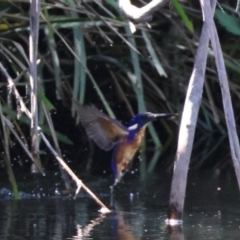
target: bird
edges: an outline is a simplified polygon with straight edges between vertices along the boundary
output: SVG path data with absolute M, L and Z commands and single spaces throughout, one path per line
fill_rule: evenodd
M 89 138 L 91 138 L 96 144 L 100 148 L 106 151 L 113 149 L 113 152 L 111 161 L 111 165 L 115 181 L 113 186 L 117 185 L 125 173 L 129 168 L 131 164 L 133 158 L 140 146 L 146 129 L 147 124 L 159 118 L 167 118 L 178 115 L 175 113 L 160 113 L 156 114 L 149 112 L 140 113 L 134 116 L 125 127 L 122 123 L 116 119 L 111 118 L 96 108 L 94 105 L 90 106 L 81 105 L 77 100 L 73 99 L 73 105 L 74 105 L 78 115 L 81 123 L 85 130 Z

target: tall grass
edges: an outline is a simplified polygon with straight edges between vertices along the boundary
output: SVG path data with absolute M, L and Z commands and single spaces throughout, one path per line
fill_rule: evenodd
M 28 136 L 32 137 L 31 143 L 27 142 L 26 149 L 30 149 L 37 156 L 31 155 L 41 170 L 41 164 L 38 160 L 39 154 L 37 129 L 39 120 L 50 133 L 58 153 L 61 157 L 61 147 L 58 142 L 71 143 L 67 137 L 60 138 L 54 127 L 55 123 L 51 116 L 50 111 L 62 111 L 54 106 L 56 101 L 62 101 L 64 106 L 69 110 L 72 98 L 76 98 L 82 103 L 88 104 L 92 103 L 103 109 L 112 117 L 122 117 L 124 122 L 137 112 L 147 111 L 156 112 L 176 112 L 181 113 L 189 78 L 191 74 L 195 51 L 199 38 L 199 32 L 201 28 L 201 12 L 191 1 L 182 5 L 184 13 L 189 18 L 180 17 L 176 10 L 167 7 L 158 11 L 149 25 L 142 23 L 135 23 L 136 33 L 132 32 L 128 21 L 120 15 L 114 1 L 95 1 L 91 2 L 81 1 L 39 1 L 39 15 L 35 14 L 36 25 L 31 27 L 29 23 L 32 5 L 25 1 L 18 1 L 10 0 L 1 4 L 0 33 L 1 63 L 7 74 L 2 73 L 1 88 L 2 92 L 1 101 L 2 109 L 1 118 L 12 118 L 6 110 L 10 103 L 8 99 L 13 101 L 15 117 L 26 114 L 31 120 L 30 124 L 32 131 L 21 130 Z M 205 89 L 203 96 L 203 104 L 200 110 L 198 128 L 203 132 L 217 132 L 221 135 L 225 133 L 225 125 L 220 98 L 220 90 L 217 85 L 216 71 L 211 58 L 209 59 L 206 72 Z M 238 103 L 240 96 L 239 77 L 240 61 L 238 57 L 238 46 L 234 43 L 237 32 L 229 31 L 220 27 L 223 33 L 222 47 L 225 51 L 224 55 L 230 78 L 230 86 L 236 114 L 240 107 Z M 157 126 L 150 125 L 149 132 L 154 143 L 154 148 L 160 149 L 160 153 L 165 151 L 173 139 L 173 124 L 169 122 L 162 122 L 166 133 L 163 138 Z M 145 159 L 142 163 L 142 174 L 153 171 L 159 158 L 158 154 L 153 156 L 152 160 Z M 15 135 L 10 135 L 6 130 L 3 140 L 5 144 L 3 150 L 8 157 L 11 148 L 6 139 L 13 139 Z M 229 6 L 224 6 L 230 19 L 236 20 L 236 16 Z M 219 13 L 217 17 L 222 27 L 226 25 L 222 17 Z M 13 80 L 13 84 L 7 81 L 8 74 Z M 27 39 L 30 33 L 36 38 Z M 31 109 L 27 111 L 29 98 Z M 20 121 L 20 128 L 25 125 Z M 67 125 L 68 120 L 69 114 L 65 120 Z M 5 123 L 2 119 L 2 130 Z M 63 128 L 61 134 L 66 134 Z M 209 56 L 213 55 L 209 49 Z M 170 137 L 165 141 L 166 135 Z M 69 186 L 68 180 L 64 182 Z M 71 115 L 74 116 L 74 108 Z M 146 152 L 142 151 L 143 157 Z M 237 123 L 239 117 L 237 113 Z

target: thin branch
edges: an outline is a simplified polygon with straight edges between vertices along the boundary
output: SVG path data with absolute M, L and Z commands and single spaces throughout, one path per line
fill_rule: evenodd
M 15 85 L 14 81 L 10 76 L 6 70 L 0 62 L 0 69 L 7 79 L 8 83 L 8 88 L 10 93 L 12 92 L 15 94 L 16 98 L 19 103 L 21 108 L 21 112 L 25 112 L 25 114 L 30 118 L 28 119 L 32 119 L 32 115 L 29 111 L 22 99 Z M 36 160 L 28 150 L 24 144 L 20 139 L 17 134 L 16 135 L 14 130 L 13 132 L 13 128 L 10 121 L 6 119 L 6 123 L 19 142 L 21 144 L 28 155 L 35 164 L 40 172 L 43 174 L 45 174 L 44 173 L 41 167 Z
M 194 66 L 190 80 L 185 101 L 184 106 L 181 122 L 179 133 L 178 141 L 178 145 L 175 163 L 174 168 L 173 178 L 171 188 L 169 208 L 168 219 L 168 224 L 181 224 L 185 198 L 186 192 L 187 176 L 192 149 L 196 126 L 199 109 L 201 103 L 204 80 L 205 75 L 208 52 L 209 39 L 208 28 L 206 22 L 204 22 L 200 39 L 195 59 Z M 212 0 L 213 12 L 215 11 L 215 0 Z
M 13 171 L 11 162 L 10 151 L 9 149 L 10 145 L 9 132 L 6 126 L 6 121 L 5 123 L 4 118 L 5 118 L 2 112 L 2 107 L 0 103 L 0 113 L 2 125 L 3 139 L 2 141 L 4 149 L 5 155 L 6 168 L 8 173 L 9 181 L 10 181 L 12 185 L 13 193 L 15 199 L 19 199 L 19 193 L 17 184 L 15 176 Z
M 37 156 L 39 151 L 38 135 L 38 118 L 37 97 L 37 60 L 38 46 L 39 26 L 40 0 L 31 0 L 30 3 L 30 26 L 29 47 L 29 57 L 30 61 L 29 70 L 30 71 L 29 75 L 29 79 L 31 91 L 31 111 L 32 115 L 31 122 L 32 148 L 33 154 Z
M 31 120 L 32 116 L 32 115 L 27 108 L 24 103 L 21 96 L 20 95 L 15 85 L 14 81 L 10 76 L 6 70 L 3 66 L 1 62 L 0 63 L 0 69 L 7 79 L 8 83 L 8 89 L 11 94 L 12 91 L 15 95 L 18 102 L 19 101 L 20 106 L 21 108 L 21 112 L 25 112 L 25 113 Z
M 207 24 L 208 29 L 211 41 L 211 43 L 215 58 L 215 62 L 217 69 L 220 84 L 222 95 L 223 104 L 227 127 L 230 145 L 231 153 L 238 183 L 240 189 L 240 158 L 239 141 L 237 133 L 235 120 L 234 115 L 231 98 L 229 87 L 227 74 L 224 61 L 223 55 L 216 28 L 215 24 L 213 20 L 213 13 L 208 2 L 209 1 L 200 0 L 200 2 L 204 16 L 205 23 Z
M 86 192 L 87 191 L 90 196 L 102 207 L 100 211 L 103 213 L 107 213 L 111 211 L 97 198 L 97 196 L 85 185 L 84 184 L 73 172 L 63 160 L 63 159 L 60 158 L 58 154 L 53 148 L 45 136 L 41 131 L 39 127 L 40 132 L 39 132 L 43 140 L 49 149 L 61 165 L 68 173 L 76 183 L 77 187 L 77 189 L 76 193 L 77 195 L 79 191 L 82 186 Z M 75 197 L 76 198 L 76 194 Z
M 15 137 L 24 150 L 32 161 L 34 162 L 40 172 L 44 175 L 45 175 L 45 174 L 42 169 L 41 167 L 35 160 L 30 152 L 27 147 L 18 135 L 16 131 L 15 132 L 14 127 L 12 123 L 4 116 L 2 116 L 3 120 L 4 120 L 6 125 L 7 125 L 11 132 Z

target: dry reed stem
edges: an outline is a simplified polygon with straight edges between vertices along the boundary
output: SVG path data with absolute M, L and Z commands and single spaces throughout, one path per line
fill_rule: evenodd
M 169 208 L 168 219 L 169 224 L 177 223 L 181 223 L 183 211 L 186 192 L 187 177 L 190 159 L 191 155 L 197 120 L 202 97 L 202 93 L 203 89 L 205 74 L 208 51 L 209 40 L 208 27 L 205 21 L 204 22 L 195 59 L 194 66 L 190 80 L 185 101 L 180 128 L 178 141 L 178 145 L 171 188 Z M 215 0 L 212 0 L 213 9 L 215 9 Z
M 81 180 L 77 177 L 64 161 L 65 160 L 61 159 L 57 153 L 53 148 L 43 133 L 43 131 L 42 133 L 39 127 L 39 132 L 43 140 L 49 149 L 61 165 L 68 173 L 76 183 L 77 187 L 76 194 L 74 198 L 76 198 L 76 196 L 79 192 L 80 188 L 83 187 L 86 192 L 102 207 L 100 211 L 106 213 L 110 212 L 110 211 L 97 197 Z
M 228 79 L 227 75 L 223 56 L 215 24 L 213 20 L 213 13 L 211 9 L 210 5 L 208 1 L 200 0 L 205 22 L 207 25 L 208 29 L 215 58 L 219 81 L 222 94 L 222 98 L 227 127 L 230 145 L 231 153 L 232 158 L 239 187 L 240 189 L 240 156 L 239 141 L 237 133 L 236 126 L 230 93 Z

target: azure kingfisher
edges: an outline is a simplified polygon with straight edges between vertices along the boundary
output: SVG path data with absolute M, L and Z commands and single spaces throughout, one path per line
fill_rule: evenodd
M 178 114 L 172 113 L 167 113 L 155 114 L 148 112 L 138 114 L 131 119 L 127 125 L 127 127 L 123 126 L 118 120 L 111 118 L 100 111 L 94 106 L 84 106 L 75 100 L 73 102 L 79 115 L 80 121 L 82 125 L 85 129 L 88 136 L 102 149 L 106 151 L 113 149 L 112 162 L 111 164 L 115 180 L 114 186 L 119 182 L 123 175 L 125 171 L 129 169 L 130 164 L 142 141 L 145 131 L 146 127 L 148 123 L 155 120 L 159 118 L 164 118 L 174 116 Z

